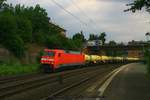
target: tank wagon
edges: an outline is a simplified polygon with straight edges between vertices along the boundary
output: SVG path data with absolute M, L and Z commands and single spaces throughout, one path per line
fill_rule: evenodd
M 102 60 L 101 56 L 95 55 L 86 55 L 85 53 L 85 61 L 86 63 L 84 64 L 97 64 L 101 62 Z
M 90 55 L 84 54 L 81 52 L 77 52 L 65 50 L 53 49 L 54 50 L 50 49 L 46 49 L 44 50 L 44 54 L 41 58 L 41 62 L 40 60 L 43 69 L 44 69 L 45 72 L 55 71 L 55 70 L 63 67 L 76 66 L 82 66 L 94 64 L 108 63 L 113 62 L 117 63 L 122 62 L 129 62 L 138 61 L 141 59 L 137 58 L 120 57 L 101 56 L 97 55 Z

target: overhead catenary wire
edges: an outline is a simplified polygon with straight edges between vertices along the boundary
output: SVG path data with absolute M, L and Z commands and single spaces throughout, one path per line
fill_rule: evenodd
M 97 27 L 96 22 L 92 19 L 94 18 L 89 17 L 77 4 L 74 0 L 70 0 L 70 1 L 82 14 L 86 17 L 88 17 L 86 18 L 90 20 L 89 21 L 93 23 L 93 25 L 94 23 L 97 29 Z
M 67 13 L 73 17 L 77 20 L 82 24 L 86 26 L 88 25 L 78 17 L 70 12 L 71 11 L 66 10 L 64 7 L 54 0 L 51 0 L 53 3 L 62 9 Z
M 89 28 L 87 23 L 85 22 L 77 16 L 75 15 L 71 12 L 66 9 L 60 4 L 54 0 L 51 0 L 52 2 L 60 8 L 62 9 L 67 13 L 80 22 L 83 26 L 87 27 L 88 30 L 93 27 L 93 26 Z M 96 34 L 96 31 L 95 32 Z

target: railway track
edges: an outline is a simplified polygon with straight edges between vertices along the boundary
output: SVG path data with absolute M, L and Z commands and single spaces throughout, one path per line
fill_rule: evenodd
M 4 85 L 5 84 L 10 84 L 11 82 L 11 86 L 14 81 L 16 85 L 18 81 L 20 83 L 22 81 L 34 80 L 39 79 L 45 78 L 49 77 L 49 78 L 53 77 L 57 75 L 59 75 L 63 73 L 63 74 L 67 74 L 72 73 L 79 71 L 79 72 L 86 69 L 82 68 L 80 69 L 73 70 L 67 71 L 65 71 L 65 73 L 64 72 L 54 73 L 47 74 L 43 73 L 38 73 L 32 74 L 22 75 L 18 76 L 20 75 L 16 76 L 8 77 L 4 77 L 0 78 L 0 86 Z
M 15 94 L 26 90 L 29 89 L 35 88 L 49 83 L 52 82 L 51 84 L 57 84 L 59 80 L 56 78 L 54 78 L 50 79 L 49 77 L 45 77 L 45 78 L 33 80 L 26 82 L 21 82 L 21 83 L 9 86 L 1 87 L 0 90 L 0 94 L 1 92 L 0 97 L 4 97 L 9 96 L 13 94 Z M 79 73 L 79 75 L 83 75 L 89 73 L 87 72 L 81 72 L 83 73 Z M 66 78 L 64 79 L 68 78 L 68 75 L 63 77 Z M 73 78 L 71 77 L 69 76 L 69 78 Z M 90 73 L 92 73 L 91 71 Z M 77 76 L 78 78 L 78 75 Z
M 74 70 L 63 72 L 51 74 L 50 75 L 36 76 L 29 79 L 27 78 L 26 77 L 24 81 L 23 79 L 19 81 L 20 80 L 15 81 L 15 80 L 12 82 L 8 81 L 8 83 L 2 82 L 0 85 L 0 99 L 8 98 L 12 96 L 13 95 L 23 92 L 28 91 L 32 89 L 38 88 L 38 87 L 49 84 L 50 87 L 52 87 L 52 90 L 51 88 L 53 94 L 49 94 L 52 95 L 49 97 L 55 96 L 57 94 L 77 85 L 89 80 L 92 78 L 94 78 L 96 75 L 104 73 L 106 70 L 110 70 L 114 68 L 113 67 L 105 68 L 104 66 L 100 67 L 98 66 L 96 67 L 91 67 L 85 68 Z M 60 85 L 60 79 L 63 78 L 63 85 Z M 53 88 L 55 87 L 57 87 L 58 88 Z M 98 69 L 100 70 L 97 70 Z M 61 76 L 62 75 L 64 76 Z M 64 87 L 66 88 L 63 88 Z
M 20 75 L 14 76 L 10 76 L 4 77 L 4 76 L 0 78 L 0 85 L 5 84 L 10 82 L 23 80 L 28 79 L 33 77 L 37 77 L 45 74 L 39 73 L 33 73 L 31 74 Z
M 96 78 L 94 77 L 97 77 L 99 75 L 105 74 L 112 71 L 114 68 L 109 68 L 109 69 L 98 71 L 94 71 L 96 72 L 92 73 L 92 75 L 87 74 L 89 75 L 87 76 L 85 76 L 84 79 L 71 84 L 72 85 L 70 85 L 55 92 L 51 94 L 47 97 L 45 98 L 40 99 L 43 100 L 58 100 L 56 99 L 60 100 L 64 100 L 68 97 L 70 96 L 68 95 L 64 96 L 63 94 L 67 91 L 72 89 L 76 87 L 78 87 L 84 83 L 86 82 L 87 83 L 92 80 Z M 82 92 L 79 92 L 80 95 Z M 69 94 L 68 92 L 67 94 Z

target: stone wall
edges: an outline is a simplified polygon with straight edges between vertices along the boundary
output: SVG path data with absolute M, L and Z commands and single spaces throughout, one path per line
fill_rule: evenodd
M 11 61 L 11 57 L 9 56 L 11 56 L 10 52 L 6 49 L 4 48 L 0 48 L 0 62 L 5 62 L 9 63 Z
M 28 45 L 28 49 L 25 53 L 25 56 L 20 59 L 17 59 L 17 58 L 13 56 L 13 54 L 6 49 L 1 47 L 0 48 L 0 62 L 12 63 L 16 61 L 18 61 L 24 64 L 32 64 L 37 63 L 37 59 L 36 59 L 40 51 L 41 51 L 45 48 L 40 46 L 34 45 Z

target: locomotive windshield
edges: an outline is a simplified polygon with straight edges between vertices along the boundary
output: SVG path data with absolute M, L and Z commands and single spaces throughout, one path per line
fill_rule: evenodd
M 53 52 L 46 52 L 46 54 L 45 55 L 53 57 L 54 55 L 55 57 L 55 53 Z

